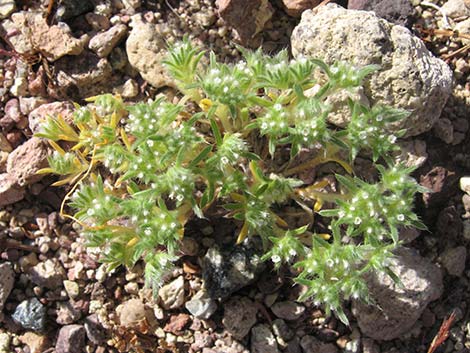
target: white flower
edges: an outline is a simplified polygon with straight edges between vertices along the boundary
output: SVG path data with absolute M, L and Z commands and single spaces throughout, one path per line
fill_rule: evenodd
M 397 214 L 397 220 L 402 222 L 403 221 L 405 220 L 405 216 L 403 214 L 399 214 L 398 216 Z
M 275 255 L 272 256 L 271 259 L 273 263 L 279 263 L 281 261 L 281 257 L 280 256 L 275 254 Z

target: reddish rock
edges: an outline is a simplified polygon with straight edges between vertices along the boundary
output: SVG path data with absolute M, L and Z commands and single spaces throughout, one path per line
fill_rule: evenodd
M 235 29 L 239 35 L 241 43 L 247 45 L 256 35 L 258 33 L 263 30 L 265 24 L 272 16 L 274 11 L 268 0 L 217 0 L 216 4 L 218 8 L 220 16 L 225 20 L 227 24 Z
M 31 112 L 28 117 L 29 121 L 29 127 L 33 133 L 38 133 L 43 123 L 48 116 L 54 117 L 60 114 L 67 122 L 71 122 L 74 109 L 74 107 L 72 103 L 64 101 L 65 102 L 55 102 L 42 105 L 32 111 Z
M 55 348 L 57 353 L 81 353 L 85 346 L 85 337 L 86 333 L 84 327 L 81 325 L 77 325 L 72 325 L 63 326 L 60 330 Z
M 15 123 L 20 121 L 22 114 L 21 114 L 19 102 L 17 98 L 12 98 L 14 99 L 11 99 L 6 102 L 4 110 L 5 110 L 5 115 L 12 119 Z
M 21 145 L 24 140 L 24 136 L 22 132 L 20 130 L 14 129 L 6 134 L 6 139 L 13 149 L 17 148 L 20 144 Z
M 50 150 L 46 141 L 36 137 L 32 137 L 32 138 L 17 148 L 8 156 L 7 167 L 7 171 L 12 177 L 16 178 L 17 183 L 21 186 L 32 184 L 42 179 L 43 175 L 38 175 L 37 171 L 48 166 L 47 156 L 48 156 Z
M 188 314 L 180 313 L 182 314 L 174 315 L 170 316 L 170 318 L 169 322 L 165 325 L 164 330 L 165 332 L 169 332 L 174 334 L 178 334 L 181 333 L 188 324 L 190 320 L 190 316 Z
M 89 48 L 95 52 L 98 56 L 102 58 L 108 56 L 117 44 L 126 36 L 127 32 L 127 27 L 123 24 L 119 24 L 114 26 L 108 30 L 97 34 L 90 40 L 89 44 Z
M 304 11 L 308 9 L 312 9 L 317 6 L 323 1 L 321 0 L 283 0 L 284 7 L 287 14 L 293 17 L 299 17 L 302 13 Z
M 23 199 L 25 194 L 24 188 L 18 185 L 16 178 L 6 173 L 0 175 L 0 207 L 2 207 L 14 203 Z

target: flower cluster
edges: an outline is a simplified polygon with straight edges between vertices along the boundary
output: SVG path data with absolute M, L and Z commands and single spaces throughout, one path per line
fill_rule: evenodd
M 340 63 L 329 66 L 319 60 L 301 57 L 290 61 L 286 50 L 271 58 L 260 52 L 243 51 L 245 60 L 232 64 L 219 63 L 211 52 L 207 66 L 203 64 L 204 53 L 199 51 L 187 40 L 172 47 L 165 63 L 181 94 L 179 103 L 171 103 L 162 95 L 143 103 L 127 105 L 118 97 L 106 95 L 91 98 L 87 106 L 77 107 L 71 124 L 60 116 L 48 118 L 38 136 L 49 139 L 56 152 L 49 158 L 50 167 L 40 172 L 64 175 L 58 184 L 74 184 L 65 200 L 75 213 L 69 216 L 81 224 L 90 245 L 103 248 L 103 259 L 112 268 L 121 265 L 131 266 L 141 259 L 145 261 L 145 276 L 147 283 L 155 288 L 177 258 L 179 244 L 188 222 L 195 217 L 208 218 L 214 208 L 233 221 L 238 228 L 236 242 L 241 243 L 247 236 L 260 236 L 266 249 L 263 259 L 272 262 L 276 270 L 285 265 L 294 266 L 298 274 L 294 281 L 307 285 L 308 289 L 302 299 L 310 298 L 328 311 L 334 311 L 343 322 L 348 322 L 342 310 L 343 301 L 349 299 L 368 300 L 368 292 L 364 277 L 369 271 L 383 271 L 393 276 L 388 267 L 395 248 L 399 246 L 398 229 L 405 226 L 425 228 L 413 211 L 413 194 L 424 190 L 409 176 L 413 170 L 394 163 L 389 154 L 397 148 L 396 141 L 404 132 L 389 133 L 389 127 L 405 117 L 408 113 L 381 106 L 366 107 L 351 100 L 347 106 L 351 115 L 350 123 L 342 129 L 327 124 L 330 111 L 327 98 L 338 91 L 357 89 L 370 72 L 379 69 L 373 65 L 359 68 Z M 378 182 L 368 183 L 353 175 L 354 158 L 364 151 L 363 159 L 370 156 L 380 175 Z M 337 164 L 337 175 L 324 175 L 332 168 L 319 171 L 317 167 L 329 162 Z

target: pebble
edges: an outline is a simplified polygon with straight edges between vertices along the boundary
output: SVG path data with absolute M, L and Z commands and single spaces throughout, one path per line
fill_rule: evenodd
M 119 306 L 117 310 L 119 317 L 119 321 L 121 325 L 127 328 L 134 328 L 139 326 L 146 318 L 146 312 L 145 307 L 143 303 L 140 299 L 130 299 Z
M 60 325 L 67 325 L 72 324 L 78 321 L 81 317 L 81 312 L 75 308 L 72 302 L 68 301 L 66 302 L 58 302 L 57 305 L 57 315 L 56 322 Z
M 81 325 L 68 325 L 62 327 L 59 331 L 57 342 L 55 348 L 57 353 L 81 353 L 85 345 L 85 339 L 86 333 L 84 327 Z
M 12 340 L 10 334 L 4 332 L 0 332 L 0 353 L 11 353 L 10 347 L 11 341 Z
M 4 305 L 14 286 L 15 278 L 15 274 L 10 264 L 8 263 L 1 263 L 0 266 L 0 314 L 3 309 Z
M 163 328 L 165 332 L 169 332 L 174 334 L 176 335 L 180 334 L 189 323 L 190 322 L 190 318 L 189 314 L 182 313 L 175 315 L 171 315 L 169 320 L 165 327 Z
M 184 278 L 181 276 L 166 285 L 161 287 L 158 292 L 159 298 L 160 298 L 160 302 L 163 308 L 168 310 L 180 308 L 184 303 L 185 298 L 184 295 Z
M 449 119 L 445 118 L 439 118 L 435 124 L 434 123 L 433 131 L 436 137 L 437 137 L 443 141 L 448 144 L 452 143 L 454 139 L 454 131 L 452 123 Z
M 441 260 L 444 267 L 450 275 L 457 276 L 461 276 L 465 268 L 467 252 L 465 245 L 447 249 L 441 254 Z
M 260 324 L 255 326 L 251 329 L 251 353 L 280 353 L 276 340 L 273 335 L 268 325 L 264 324 Z
M 92 37 L 89 43 L 89 48 L 96 53 L 99 57 L 103 58 L 109 55 L 116 45 L 126 36 L 127 32 L 127 26 L 123 24 L 117 24 L 108 30 L 104 32 L 99 33 Z
M 287 341 L 293 338 L 294 334 L 294 333 L 289 327 L 284 320 L 280 319 L 277 319 L 273 321 L 272 326 L 273 331 L 276 336 L 281 338 L 283 341 Z
M 235 339 L 240 340 L 244 338 L 250 331 L 252 327 L 257 321 L 256 317 L 258 309 L 250 299 L 246 297 L 235 296 L 227 301 L 224 306 L 224 313 L 222 323 L 225 328 Z
M 35 297 L 22 301 L 16 308 L 12 316 L 15 321 L 25 329 L 30 329 L 34 331 L 42 331 L 45 329 L 46 321 L 46 307 Z
M 61 287 L 65 278 L 66 278 L 66 274 L 64 269 L 57 259 L 53 258 L 54 259 L 47 259 L 46 261 L 40 262 L 31 269 L 29 274 L 32 282 L 40 286 L 45 287 L 49 289 L 55 289 Z
M 461 190 L 470 195 L 470 176 L 466 176 L 461 178 L 460 179 L 459 185 Z
M 15 1 L 13 0 L 0 0 L 0 20 L 4 19 L 10 16 L 10 14 L 14 12 L 16 8 Z
M 48 338 L 44 335 L 39 334 L 32 332 L 26 332 L 26 333 L 22 335 L 19 337 L 19 341 L 29 347 L 30 353 L 42 353 L 48 349 L 49 347 L 49 342 Z
M 104 343 L 106 338 L 105 334 L 104 329 L 100 322 L 97 314 L 92 314 L 85 318 L 84 322 L 84 326 L 86 333 L 88 339 L 93 343 L 97 345 L 100 345 Z
M 278 302 L 272 305 L 271 309 L 274 314 L 279 318 L 291 321 L 299 319 L 305 311 L 305 307 L 303 305 L 296 303 L 292 301 L 284 301 L 282 302 Z
M 212 315 L 217 309 L 217 303 L 211 298 L 207 294 L 204 290 L 201 290 L 195 294 L 191 299 L 191 300 L 186 302 L 185 305 L 186 309 L 196 318 L 205 320 L 209 319 Z
M 467 17 L 470 16 L 470 2 L 467 0 L 447 0 L 441 8 L 441 12 L 442 10 L 448 17 L 453 18 Z

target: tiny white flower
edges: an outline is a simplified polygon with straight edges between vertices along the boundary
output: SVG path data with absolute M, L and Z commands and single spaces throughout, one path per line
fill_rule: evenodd
M 400 221 L 404 221 L 405 220 L 405 216 L 403 214 L 399 214 L 398 216 L 397 214 L 397 220 Z
M 275 254 L 275 255 L 272 256 L 271 259 L 273 263 L 279 263 L 281 260 L 280 256 Z

